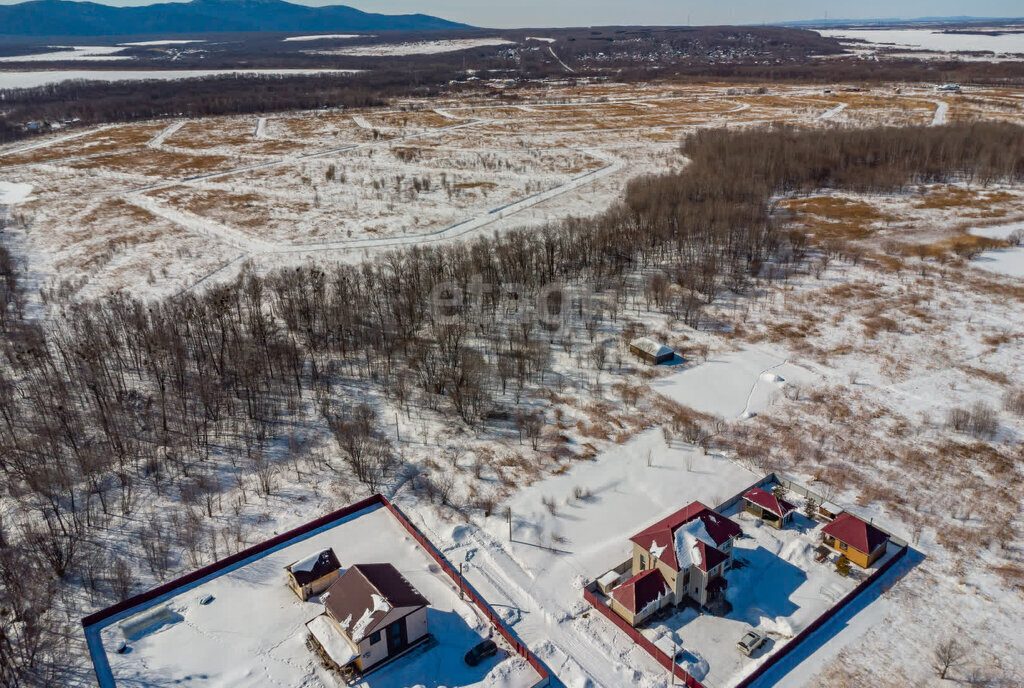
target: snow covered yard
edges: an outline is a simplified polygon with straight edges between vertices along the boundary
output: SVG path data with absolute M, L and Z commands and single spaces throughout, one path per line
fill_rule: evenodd
M 323 665 L 307 647 L 305 623 L 324 611 L 318 596 L 304 603 L 286 586 L 284 567 L 314 551 L 333 547 L 343 569 L 355 564 L 392 563 L 429 601 L 428 626 L 437 644 L 421 647 L 369 674 L 358 686 L 407 686 L 420 685 L 529 687 L 540 679 L 523 659 L 500 650 L 498 657 L 471 668 L 461 659 L 464 653 L 488 635 L 489 625 L 473 604 L 461 599 L 457 588 L 384 507 L 376 505 L 245 562 L 197 586 L 184 588 L 164 603 L 172 611 L 161 624 L 127 638 L 127 652 L 116 652 L 124 637 L 118 623 L 102 630 L 102 640 L 117 686 L 149 686 L 194 683 L 221 688 L 249 686 L 330 687 L 346 685 Z

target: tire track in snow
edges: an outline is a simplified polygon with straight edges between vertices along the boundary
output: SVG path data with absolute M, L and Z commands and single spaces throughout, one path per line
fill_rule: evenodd
M 815 119 L 818 121 L 830 120 L 836 116 L 848 107 L 848 103 L 842 103 L 819 115 Z
M 111 128 L 118 125 L 111 124 L 98 127 L 67 135 L 4 151 L 0 151 L 0 157 L 17 154 L 51 146 Z
M 566 70 L 571 73 L 576 74 L 575 70 L 570 67 L 565 63 L 562 60 L 555 52 L 552 47 L 549 46 L 548 49 L 553 58 Z
M 167 126 L 147 142 L 146 146 L 150 148 L 157 149 L 161 148 L 166 140 L 168 138 L 180 130 L 185 124 L 187 120 L 181 120 Z
M 274 245 L 232 228 L 226 226 L 209 219 L 198 216 L 186 211 L 164 206 L 151 197 L 141 194 L 133 194 L 124 198 L 127 202 L 182 227 L 191 233 L 212 238 L 222 243 L 249 253 L 258 252 L 268 252 L 273 249 Z

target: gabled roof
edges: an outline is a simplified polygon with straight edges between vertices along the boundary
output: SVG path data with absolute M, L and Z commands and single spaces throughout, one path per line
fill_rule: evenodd
M 321 551 L 312 553 L 306 557 L 290 564 L 286 568 L 292 575 L 298 585 L 305 585 L 341 568 L 333 549 L 329 548 Z
M 635 348 L 647 354 L 656 358 L 674 354 L 674 350 L 648 337 L 641 337 L 630 342 L 630 346 Z
M 781 518 L 796 510 L 796 506 L 783 499 L 779 499 L 772 493 L 760 488 L 752 488 L 743 495 L 743 498 L 757 505 Z
M 631 541 L 648 551 L 675 570 L 680 570 L 680 564 L 675 545 L 677 531 L 684 525 L 698 519 L 702 522 L 704 530 L 714 546 L 718 547 L 742 533 L 740 527 L 730 519 L 713 511 L 700 502 L 696 501 L 650 526 L 631 538 Z M 698 540 L 701 537 L 695 534 Z
M 633 614 L 637 613 L 659 598 L 671 592 L 666 580 L 657 568 L 644 571 L 634 576 L 615 589 L 611 593 L 612 597 Z
M 879 546 L 888 540 L 888 535 L 874 526 L 851 514 L 845 512 L 840 514 L 831 522 L 824 527 L 822 532 L 843 542 L 849 546 L 867 554 L 874 552 Z
M 380 623 L 395 608 L 418 608 L 430 604 L 390 563 L 378 564 L 362 564 L 353 566 L 328 588 L 323 601 L 328 612 L 349 635 L 353 642 L 357 643 L 377 630 Z

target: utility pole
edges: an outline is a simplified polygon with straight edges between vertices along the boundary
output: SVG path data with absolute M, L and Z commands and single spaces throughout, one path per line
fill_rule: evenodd
M 507 520 L 509 532 L 509 541 L 512 542 L 512 517 L 511 506 L 505 508 L 505 513 Z

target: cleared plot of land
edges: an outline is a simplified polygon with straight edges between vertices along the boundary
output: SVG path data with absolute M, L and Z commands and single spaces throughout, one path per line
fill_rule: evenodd
M 286 586 L 284 567 L 316 551 L 333 548 L 344 570 L 355 564 L 392 563 L 430 603 L 426 623 L 437 644 L 416 651 L 370 674 L 360 685 L 370 687 L 416 685 L 425 675 L 445 686 L 501 686 L 507 688 L 526 688 L 540 679 L 524 660 L 505 651 L 473 668 L 461 660 L 465 652 L 486 637 L 490 626 L 476 608 L 461 598 L 456 587 L 385 509 L 374 506 L 296 543 L 272 551 L 196 587 L 182 590 L 165 602 L 172 612 L 167 622 L 128 639 L 129 652 L 118 654 L 117 647 L 125 639 L 118 625 L 108 626 L 101 635 L 117 686 L 188 684 L 191 680 L 227 688 L 247 686 L 343 686 L 345 682 L 324 667 L 306 645 L 305 623 L 324 612 L 319 596 L 303 602 Z M 207 605 L 199 604 L 207 595 L 213 598 Z
M 0 173 L 5 181 L 32 185 L 34 199 L 18 208 L 32 227 L 25 237 L 30 259 L 52 283 L 73 275 L 78 288 L 94 294 L 143 283 L 154 294 L 176 293 L 240 255 L 258 269 L 311 258 L 352 259 L 401 243 L 434 242 L 526 224 L 539 225 L 561 217 L 594 213 L 616 201 L 630 178 L 685 166 L 676 145 L 680 137 L 701 127 L 743 126 L 776 121 L 812 126 L 932 123 L 937 99 L 928 88 L 898 93 L 891 87 L 870 92 L 781 87 L 627 85 L 604 83 L 554 86 L 542 91 L 524 91 L 517 102 L 499 101 L 483 92 L 458 98 L 400 101 L 390 110 L 302 112 L 113 125 L 0 150 Z M 987 89 L 943 98 L 949 120 L 983 116 L 1020 120 L 1019 93 Z M 849 232 L 834 219 L 817 221 L 815 231 Z M 89 215 L 94 207 L 105 207 L 101 223 Z M 146 223 L 140 205 L 160 219 Z M 182 251 L 155 249 L 161 242 Z M 225 268 L 216 274 L 228 278 L 235 272 Z

